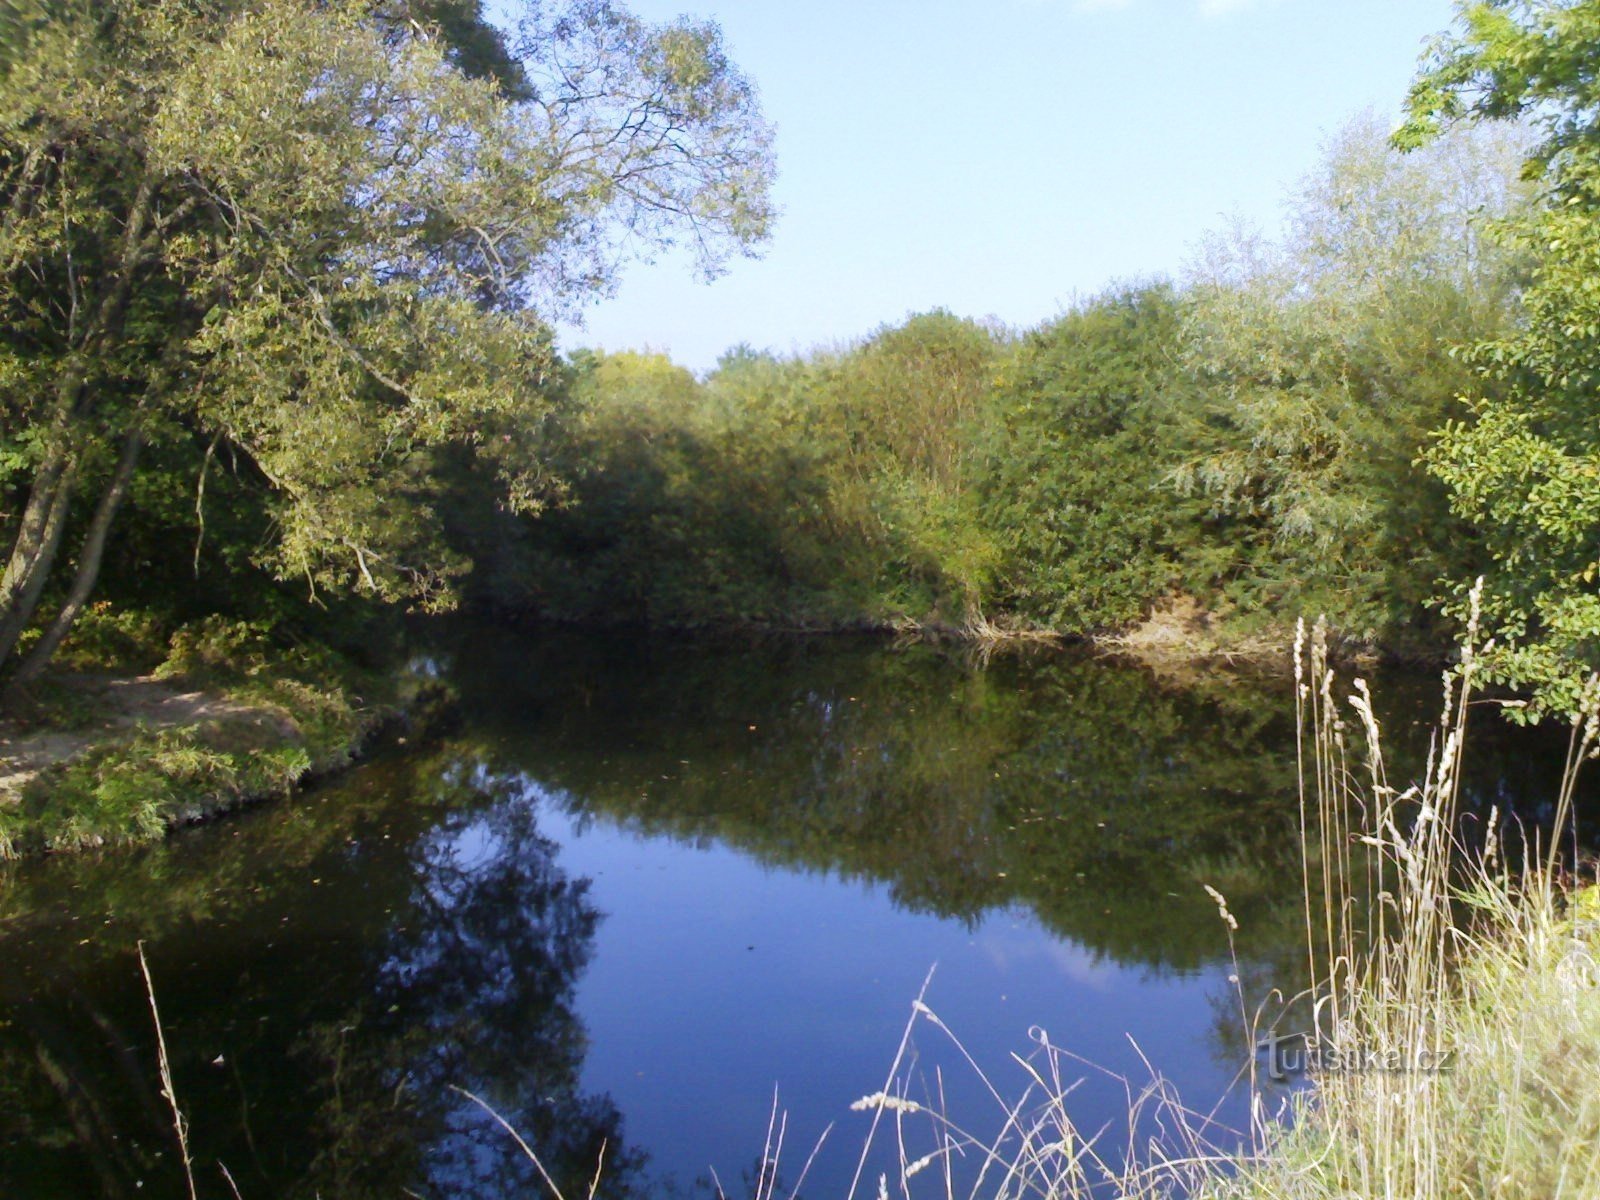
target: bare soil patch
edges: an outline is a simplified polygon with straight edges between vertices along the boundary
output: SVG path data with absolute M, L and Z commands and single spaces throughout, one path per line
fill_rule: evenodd
M 57 680 L 61 687 L 80 694 L 78 698 L 95 713 L 93 721 L 74 728 L 30 728 L 14 717 L 0 716 L 0 803 L 14 802 L 24 786 L 42 770 L 75 757 L 96 746 L 139 728 L 154 730 L 203 724 L 226 718 L 247 720 L 291 738 L 295 736 L 294 726 L 283 713 L 234 701 L 205 691 L 185 687 L 181 681 L 164 680 L 149 676 L 78 675 Z

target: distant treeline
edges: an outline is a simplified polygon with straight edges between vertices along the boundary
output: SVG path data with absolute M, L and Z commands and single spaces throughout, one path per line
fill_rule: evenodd
M 458 511 L 457 530 L 477 567 L 470 594 L 500 609 L 562 619 L 678 625 L 737 622 L 806 627 L 919 624 L 947 629 L 1049 629 L 1073 635 L 1119 628 L 1176 599 L 1242 634 L 1323 612 L 1350 639 L 1412 653 L 1442 649 L 1452 634 L 1429 601 L 1480 568 L 1478 539 L 1420 458 L 1478 376 L 1455 349 L 1501 335 L 1516 319 L 1521 257 L 1488 236 L 1487 223 L 1524 205 L 1525 136 L 1505 126 L 1465 130 L 1408 156 L 1389 148 L 1388 131 L 1369 116 L 1333 138 L 1321 165 L 1295 192 L 1281 237 L 1230 227 L 1206 241 L 1180 280 L 1118 285 L 1023 333 L 934 310 L 848 345 L 790 358 L 738 346 L 701 379 L 658 353 L 572 353 L 540 440 L 550 483 L 535 517 L 496 516 L 492 488 Z
M 515 29 L 493 23 L 478 0 L 210 0 L 181 7 L 149 0 L 15 0 L 0 7 L 0 518 L 10 549 L 0 569 L 0 675 L 14 696 L 54 661 L 98 661 L 201 617 L 243 622 L 278 639 L 370 645 L 373 617 L 470 601 L 504 614 L 662 626 L 911 627 L 973 633 L 1120 631 L 1166 611 L 1200 616 L 1213 643 L 1278 642 L 1295 617 L 1323 614 L 1348 641 L 1400 653 L 1439 654 L 1479 611 L 1492 674 L 1566 711 L 1600 711 L 1600 168 L 1600 0 L 1464 3 L 1421 67 L 1398 131 L 1369 115 L 1332 137 L 1273 232 L 1226 224 L 1170 279 L 1119 284 L 1024 332 L 935 311 L 799 357 L 738 346 L 701 378 L 653 354 L 560 351 L 552 323 L 609 291 L 632 257 L 674 244 L 693 246 L 707 275 L 771 235 L 772 130 L 713 22 L 647 23 L 609 0 L 524 3 Z

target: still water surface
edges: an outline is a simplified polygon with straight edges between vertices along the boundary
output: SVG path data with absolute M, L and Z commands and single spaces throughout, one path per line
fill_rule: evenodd
M 308 795 L 182 835 L 147 851 L 31 863 L 0 876 L 0 1195 L 178 1196 L 182 1189 L 135 946 L 145 942 L 202 1195 L 260 1197 L 534 1196 L 537 1182 L 510 1137 L 453 1086 L 486 1098 L 528 1140 L 570 1196 L 582 1195 L 604 1146 L 601 1196 L 751 1193 L 774 1100 L 788 1113 L 781 1173 L 790 1186 L 827 1127 L 803 1194 L 844 1196 L 870 1119 L 849 1103 L 882 1088 L 914 999 L 935 966 L 926 1001 L 1009 1098 L 1025 1080 L 1011 1053 L 1036 1055 L 1038 1034 L 1142 1086 L 1154 1068 L 1224 1125 L 1242 1117 L 1238 1075 L 1249 1063 L 1233 985 L 1297 987 L 1299 908 L 1292 697 L 1283 682 L 1222 679 L 1180 689 L 1127 666 L 1069 651 L 980 665 L 937 649 L 845 641 L 719 642 L 494 632 L 460 625 L 428 649 L 464 700 L 461 727 L 442 741 L 399 747 Z M 1476 806 L 1513 805 L 1534 818 L 1560 767 L 1560 740 L 1483 723 L 1467 791 Z M 999 1109 L 938 1025 L 919 1021 L 902 1074 L 981 1134 L 999 1127 Z M 1125 1085 L 1074 1063 L 1073 1118 L 1114 1149 L 1127 1122 Z M 1416 761 L 1436 696 L 1432 680 L 1382 680 L 1397 748 Z M 1221 889 L 1241 923 L 1234 952 L 1202 883 Z

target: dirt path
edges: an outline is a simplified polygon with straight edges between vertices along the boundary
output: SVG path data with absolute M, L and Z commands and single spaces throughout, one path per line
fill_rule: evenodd
M 96 709 L 97 720 L 80 728 L 24 730 L 12 719 L 0 717 L 0 804 L 14 800 L 28 781 L 47 767 L 80 754 L 113 735 L 141 726 L 156 729 L 193 725 L 225 717 L 251 716 L 260 722 L 283 726 L 291 737 L 294 730 L 279 713 L 241 703 L 201 691 L 184 690 L 170 682 L 150 677 L 85 676 L 72 677 L 67 686 L 82 692 L 84 701 Z

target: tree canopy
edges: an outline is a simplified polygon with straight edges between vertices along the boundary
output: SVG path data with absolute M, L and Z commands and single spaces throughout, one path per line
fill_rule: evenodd
M 160 3 L 155 0 L 58 0 L 44 18 L 10 0 L 6 19 L 27 50 L 0 64 L 0 467 L 18 499 L 11 554 L 0 582 L 0 661 L 11 654 L 44 595 L 59 595 L 59 614 L 17 673 L 24 678 L 43 665 L 92 592 L 110 525 L 149 447 L 180 443 L 205 447 L 199 479 L 220 462 L 260 484 L 267 522 L 254 558 L 280 577 L 302 578 L 311 594 L 344 591 L 438 606 L 464 565 L 441 541 L 431 465 L 443 446 L 481 443 L 486 426 L 512 412 L 525 424 L 544 407 L 554 359 L 548 322 L 611 288 L 626 261 L 684 241 L 704 274 L 761 243 L 770 228 L 771 137 L 752 86 L 730 61 L 714 24 L 643 22 L 604 0 L 532 5 L 503 29 L 488 23 L 472 0 Z M 527 500 L 530 462 L 485 460 L 504 474 L 507 498 Z M 65 593 L 58 567 L 69 528 L 79 544 Z
M 1541 202 L 1500 225 L 1501 238 L 1525 251 L 1533 265 L 1522 299 L 1523 320 L 1505 336 L 1480 340 L 1467 355 L 1482 375 L 1468 395 L 1468 410 L 1449 423 L 1428 456 L 1429 467 L 1448 487 L 1453 508 L 1482 529 L 1490 558 L 1483 601 L 1485 619 L 1499 643 L 1489 661 L 1504 680 L 1537 690 L 1535 713 L 1547 709 L 1572 711 L 1585 707 L 1586 682 L 1600 660 L 1600 430 L 1595 418 L 1600 372 L 1600 3 L 1590 0 L 1462 3 L 1455 30 L 1437 40 L 1410 94 L 1409 119 L 1396 141 L 1407 148 L 1428 145 L 1452 124 L 1519 120 L 1537 131 L 1525 173 L 1539 190 Z

